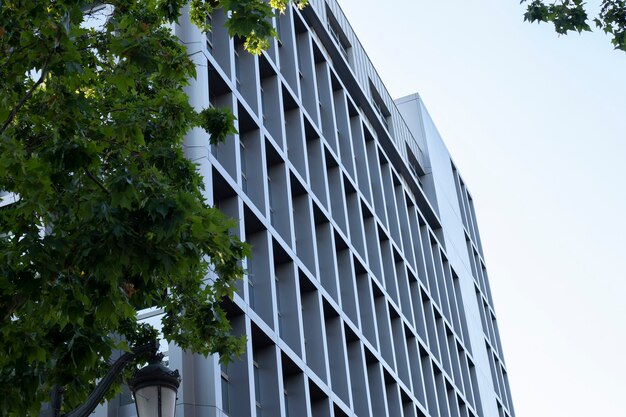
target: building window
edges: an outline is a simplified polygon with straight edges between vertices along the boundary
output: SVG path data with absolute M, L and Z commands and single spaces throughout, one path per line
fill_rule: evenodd
M 273 192 L 273 188 L 271 176 L 267 175 L 268 191 L 269 214 L 270 224 L 274 226 L 275 226 L 275 212 Z
M 255 397 L 256 413 L 257 417 L 262 417 L 262 411 L 260 381 L 260 374 L 259 365 L 254 359 L 253 362 L 254 383 L 255 387 Z
M 282 38 L 283 32 L 282 34 L 281 20 L 279 15 L 278 14 L 275 18 L 275 25 L 277 36 L 278 47 L 282 47 L 283 41 L 282 43 Z
M 212 17 L 213 16 L 209 15 L 206 18 L 206 26 L 212 28 L 205 33 L 206 38 L 206 42 L 207 50 L 210 52 L 214 51 L 213 50 L 213 32 L 212 30 L 213 26 Z
M 246 150 L 245 145 L 241 140 L 240 142 L 240 149 L 241 171 L 241 183 L 242 189 L 246 194 L 248 189 L 247 185 L 247 173 L 246 156 L 245 152 Z
M 347 37 L 343 31 L 340 25 L 328 7 L 327 10 L 327 27 L 330 34 L 344 58 L 349 62 L 349 52 L 351 48 L 351 44 L 349 42 Z
M 281 338 L 284 336 L 283 325 L 283 318 L 281 302 L 281 294 L 280 281 L 279 279 L 276 275 L 275 278 L 276 300 L 279 331 L 279 335 Z
M 238 91 L 241 91 L 241 80 L 240 57 L 238 49 L 239 49 L 239 44 L 235 45 L 234 57 L 235 75 L 236 87 Z
M 376 112 L 382 121 L 386 123 L 386 118 L 382 109 L 381 103 L 376 100 L 373 100 L 372 103 Z
M 276 290 L 277 312 L 280 318 L 281 314 L 281 307 L 280 288 L 280 281 L 278 277 L 276 275 L 275 278 L 275 282 Z
M 298 72 L 299 78 L 303 78 L 303 74 L 302 70 L 303 66 L 301 56 L 302 52 L 298 46 L 295 50 L 296 57 L 298 68 Z
M 283 395 L 284 395 L 285 413 L 285 417 L 290 417 L 289 410 L 288 392 L 287 389 L 284 389 Z
M 267 109 L 265 101 L 266 100 L 264 90 L 262 86 L 261 86 L 259 92 L 260 90 L 260 106 L 261 104 L 260 112 L 264 125 L 267 121 L 267 115 L 266 113 Z
M 230 415 L 230 384 L 228 372 L 227 367 L 221 364 L 221 377 L 222 399 L 222 410 L 226 415 Z
M 370 80 L 369 84 L 372 100 L 371 102 L 374 109 L 386 129 L 389 130 L 389 126 L 391 114 L 384 102 L 380 94 L 376 88 Z
M 254 284 L 251 273 L 248 276 L 248 302 L 249 306 L 253 309 L 255 308 L 254 287 Z

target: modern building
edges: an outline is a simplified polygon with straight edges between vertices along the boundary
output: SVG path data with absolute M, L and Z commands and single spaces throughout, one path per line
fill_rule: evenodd
M 225 15 L 212 15 L 213 32 L 205 35 L 183 18 L 174 31 L 190 48 L 198 67 L 198 77 L 188 89 L 191 102 L 197 107 L 226 106 L 236 115 L 239 133 L 218 146 L 210 146 L 203 130 L 191 131 L 186 142 L 186 155 L 197 163 L 206 181 L 207 199 L 240 223 L 236 233 L 252 245 L 254 256 L 246 262 L 248 272 L 228 310 L 235 332 L 248 336 L 245 354 L 224 368 L 215 357 L 204 358 L 167 345 L 171 369 L 177 368 L 182 376 L 177 409 L 177 417 L 348 417 L 513 417 L 514 412 L 472 198 L 418 94 L 393 101 L 335 0 L 313 0 L 302 12 L 292 7 L 273 21 L 281 38 L 259 57 L 244 52 L 242 43 L 229 37 L 223 26 Z M 134 417 L 135 410 L 128 397 L 122 395 L 96 411 L 98 416 Z M 158 311 L 141 313 L 148 320 L 158 322 Z

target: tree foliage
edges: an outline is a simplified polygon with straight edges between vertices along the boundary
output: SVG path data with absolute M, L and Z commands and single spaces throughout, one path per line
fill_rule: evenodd
M 137 322 L 136 310 L 151 306 L 165 309 L 163 335 L 183 348 L 204 354 L 219 353 L 224 359 L 242 350 L 242 340 L 230 335 L 230 325 L 219 303 L 233 294 L 235 281 L 243 275 L 241 260 L 250 254 L 248 247 L 229 232 L 235 224 L 203 200 L 203 181 L 192 163 L 183 156 L 182 144 L 185 133 L 194 127 L 203 127 L 217 143 L 234 131 L 232 113 L 211 108 L 196 113 L 182 89 L 196 72 L 185 48 L 167 26 L 177 20 L 187 0 L 109 0 L 104 8 L 100 3 L 86 0 L 0 0 L 0 189 L 17 195 L 17 202 L 0 208 L 0 416 L 36 416 L 53 383 L 65 387 L 65 403 L 68 410 L 85 398 L 95 380 L 101 376 L 113 349 L 123 349 L 154 336 L 154 330 Z M 191 19 L 206 31 L 207 14 L 220 7 L 227 13 L 229 34 L 246 38 L 246 48 L 256 54 L 268 46 L 267 37 L 276 35 L 268 17 L 286 7 L 290 0 L 191 0 Z M 96 26 L 85 23 L 95 18 L 103 23 Z
M 566 34 L 571 31 L 579 32 L 592 30 L 590 26 L 590 20 L 594 23 L 596 27 L 611 36 L 611 41 L 615 48 L 626 52 L 626 0 L 602 0 L 598 12 L 595 17 L 589 15 L 587 4 L 581 0 L 560 0 L 549 3 L 539 0 L 530 0 L 523 18 L 528 22 L 552 22 L 557 33 Z M 521 0 L 522 4 L 529 0 Z

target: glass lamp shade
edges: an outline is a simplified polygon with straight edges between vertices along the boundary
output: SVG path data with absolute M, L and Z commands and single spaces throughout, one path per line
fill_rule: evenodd
M 154 362 L 141 369 L 136 372 L 129 385 L 134 394 L 137 413 L 137 417 L 174 417 L 177 394 L 177 390 L 180 383 L 180 377 L 178 371 L 173 371 L 168 368 L 159 362 Z
M 168 387 L 162 386 L 146 386 L 135 391 L 135 400 L 138 417 L 174 417 L 176 400 L 176 391 Z

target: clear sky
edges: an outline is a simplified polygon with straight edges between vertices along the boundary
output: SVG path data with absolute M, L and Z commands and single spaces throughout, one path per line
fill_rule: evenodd
M 474 198 L 517 416 L 552 417 L 626 416 L 626 53 L 613 50 L 608 38 L 601 34 L 557 36 L 551 26 L 523 23 L 523 7 L 518 0 L 447 1 L 419 0 L 338 0 L 394 99 L 419 91 Z

